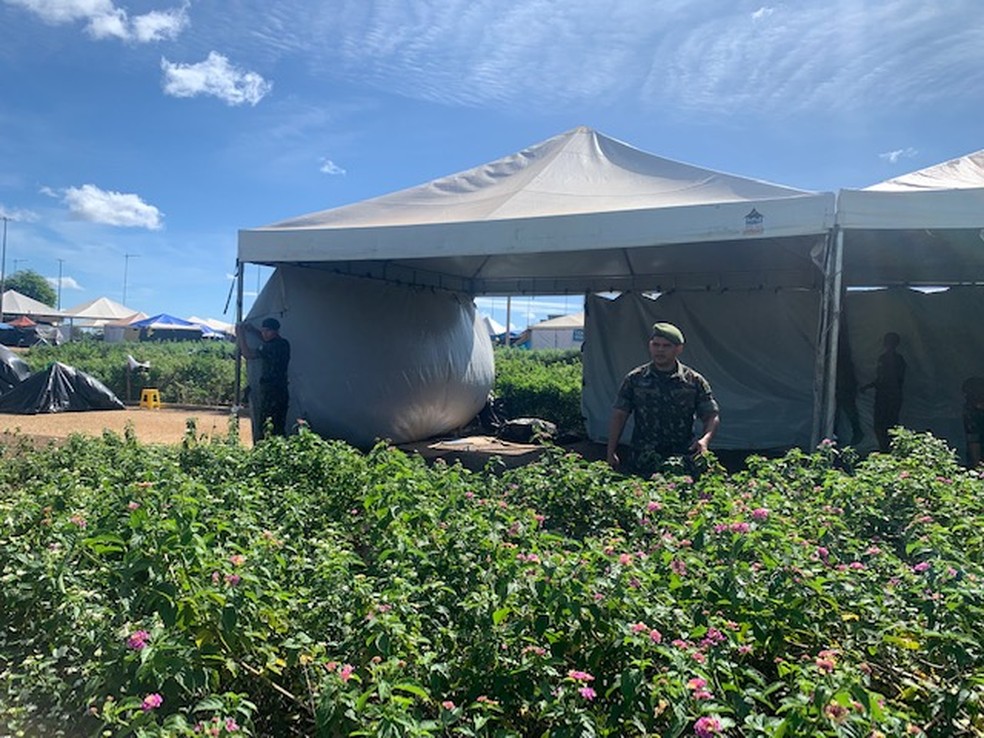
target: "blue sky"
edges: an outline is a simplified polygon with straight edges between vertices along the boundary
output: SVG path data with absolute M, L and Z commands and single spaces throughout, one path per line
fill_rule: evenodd
M 797 0 L 783 3 L 739 0 L 344 0 L 0 0 L 0 215 L 8 217 L 6 270 L 30 268 L 61 283 L 63 308 L 103 295 L 121 301 L 126 270 L 126 304 L 141 311 L 222 318 L 235 262 L 237 230 L 380 195 L 499 158 L 582 124 L 651 153 L 718 170 L 812 190 L 860 187 L 984 148 L 984 3 L 979 0 Z M 513 325 L 579 309 L 578 297 L 513 305 Z M 246 271 L 246 290 L 253 293 L 266 273 L 251 265 Z M 479 302 L 503 323 L 505 299 Z

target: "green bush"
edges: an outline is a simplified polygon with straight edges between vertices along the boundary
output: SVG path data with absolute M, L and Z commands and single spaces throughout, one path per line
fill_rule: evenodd
M 231 405 L 234 400 L 236 346 L 228 341 L 207 341 L 112 343 L 84 340 L 56 346 L 36 346 L 23 357 L 35 372 L 55 361 L 62 362 L 94 376 L 124 401 L 138 399 L 142 387 L 157 387 L 165 403 L 205 405 Z M 131 379 L 131 394 L 127 397 L 126 371 L 128 354 L 132 354 L 138 361 L 151 363 L 147 372 L 133 372 Z
M 556 424 L 561 432 L 583 435 L 585 430 L 581 407 L 582 373 L 580 352 L 576 350 L 541 350 L 533 351 L 511 348 L 497 348 L 495 352 L 496 376 L 494 392 L 507 418 L 532 417 L 546 419 Z
M 165 403 L 212 405 L 228 405 L 234 403 L 235 344 L 216 341 L 108 344 L 97 341 L 77 341 L 58 346 L 40 346 L 30 349 L 24 358 L 35 371 L 54 361 L 60 361 L 93 375 L 122 399 L 135 401 L 143 387 L 158 387 Z M 579 351 L 510 349 L 497 348 L 495 353 L 496 373 L 494 391 L 507 418 L 530 417 L 543 418 L 556 424 L 563 432 L 581 435 L 585 431 L 581 410 L 581 359 Z M 128 353 L 152 365 L 147 373 L 133 373 L 131 395 L 126 394 L 126 366 Z
M 685 476 L 625 477 L 552 447 L 540 462 L 499 475 L 425 462 L 382 445 L 365 454 L 306 432 L 243 449 L 234 438 L 204 443 L 191 428 L 181 447 L 146 446 L 112 434 L 39 449 L 14 443 L 0 455 L 0 731 L 5 735 L 222 735 L 525 736 L 984 736 L 984 642 L 980 630 L 984 604 L 984 479 L 957 466 L 947 446 L 928 436 L 898 432 L 893 452 L 859 462 L 829 446 L 772 460 L 753 458 L 747 471 L 730 476 L 715 463 L 697 480 Z

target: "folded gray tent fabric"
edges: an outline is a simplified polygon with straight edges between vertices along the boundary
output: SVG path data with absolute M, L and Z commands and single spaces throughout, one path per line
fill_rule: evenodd
M 31 414 L 125 409 L 124 403 L 110 390 L 98 380 L 86 373 L 65 364 L 55 362 L 45 369 L 29 376 L 0 397 L 0 413 Z
M 27 363 L 11 350 L 4 346 L 0 345 L 0 395 L 4 394 L 19 384 L 30 376 L 31 371 Z

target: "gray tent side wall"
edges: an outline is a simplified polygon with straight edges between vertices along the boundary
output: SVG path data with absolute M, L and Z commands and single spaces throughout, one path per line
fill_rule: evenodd
M 810 444 L 814 401 L 812 388 L 816 361 L 820 290 L 766 290 L 743 292 L 676 292 L 653 300 L 637 293 L 625 293 L 613 301 L 597 296 L 587 296 L 583 356 L 584 386 L 581 403 L 590 439 L 601 442 L 606 440 L 612 403 L 623 375 L 632 368 L 649 361 L 647 343 L 651 323 L 664 319 L 675 323 L 685 332 L 686 346 L 680 360 L 703 374 L 711 384 L 721 407 L 722 425 L 712 447 L 723 449 L 773 449 Z M 631 438 L 631 419 L 622 440 Z
M 970 376 L 984 376 L 984 333 L 980 328 L 980 316 L 984 315 L 984 291 L 978 287 L 956 286 L 945 291 L 928 294 L 907 288 L 898 288 L 870 291 L 849 291 L 845 297 L 846 324 L 858 380 L 862 385 L 873 380 L 878 355 L 882 352 L 882 338 L 886 332 L 893 331 L 901 335 L 900 352 L 907 364 L 900 423 L 913 430 L 931 432 L 962 453 L 965 446 L 962 416 L 964 398 L 961 391 L 962 382 Z M 875 449 L 871 426 L 874 392 L 869 391 L 858 396 L 858 405 L 866 437 L 858 449 L 863 452 Z

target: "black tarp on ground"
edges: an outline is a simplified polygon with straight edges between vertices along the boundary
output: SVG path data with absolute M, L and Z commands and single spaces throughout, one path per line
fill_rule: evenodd
M 97 410 L 114 410 L 125 409 L 124 404 L 104 385 L 92 376 L 65 364 L 54 362 L 49 367 L 30 376 L 8 392 L 0 396 L 0 413 L 32 414 Z
M 26 362 L 15 353 L 4 346 L 0 345 L 0 395 L 4 394 L 19 384 L 30 376 L 31 372 L 29 367 Z

